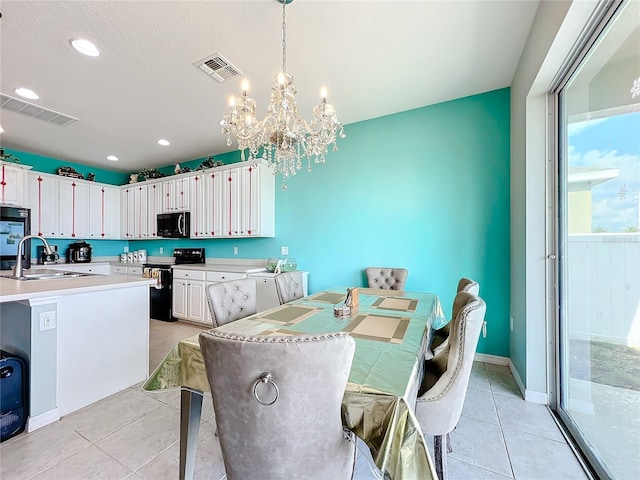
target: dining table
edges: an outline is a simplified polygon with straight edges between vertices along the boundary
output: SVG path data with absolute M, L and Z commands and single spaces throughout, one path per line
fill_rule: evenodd
M 438 297 L 434 293 L 357 288 L 353 295 L 358 301 L 348 314 L 334 309 L 344 304 L 348 289 L 339 287 L 325 290 L 221 326 L 214 329 L 237 335 L 267 335 L 271 336 L 337 332 L 348 332 L 355 340 L 356 348 L 342 403 L 342 418 L 344 426 L 354 432 L 368 447 L 374 462 L 384 478 L 399 479 L 438 479 L 414 410 L 423 372 L 424 361 L 432 331 L 446 322 Z M 211 395 L 204 363 L 197 335 L 178 342 L 160 363 L 142 387 L 149 392 L 181 388 L 180 455 L 180 479 L 192 479 L 194 473 L 203 395 Z

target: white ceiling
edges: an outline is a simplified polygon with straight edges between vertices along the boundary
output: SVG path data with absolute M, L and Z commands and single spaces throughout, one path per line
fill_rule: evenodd
M 80 119 L 64 127 L 0 108 L 1 146 L 113 170 L 134 171 L 231 151 L 218 124 L 232 93 L 239 94 L 242 76 L 218 83 L 192 64 L 218 51 L 249 77 L 251 94 L 257 101 L 259 117 L 265 114 L 271 82 L 281 66 L 281 5 L 274 0 L 180 1 L 2 1 L 0 29 L 0 92 L 13 96 L 16 87 L 29 87 L 41 96 L 36 104 Z M 341 121 L 346 124 L 510 86 L 539 1 L 327 1 L 297 0 L 287 7 L 287 70 L 296 77 L 299 110 L 307 119 L 324 83 Z M 82 36 L 96 43 L 102 54 L 96 58 L 84 57 L 70 47 L 69 39 Z M 171 140 L 169 148 L 156 145 L 159 137 Z M 121 158 L 119 162 L 109 162 L 104 158 L 111 153 Z

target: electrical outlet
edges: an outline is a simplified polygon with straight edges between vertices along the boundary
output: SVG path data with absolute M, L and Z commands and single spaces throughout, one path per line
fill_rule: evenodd
M 164 247 L 160 247 L 159 249 L 159 253 L 162 254 L 163 254 L 164 249 L 162 248 Z
M 514 329 L 514 321 L 512 316 L 510 316 L 510 329 L 512 333 Z
M 281 255 L 288 255 L 288 246 L 281 246 Z
M 233 254 L 236 255 L 238 254 L 238 248 L 239 247 L 235 246 L 233 248 Z
M 48 311 L 46 312 L 41 312 L 39 315 L 40 331 L 50 330 L 56 328 L 56 311 Z
M 124 250 L 125 253 L 129 252 L 129 248 L 130 247 L 126 246 L 125 245 Z

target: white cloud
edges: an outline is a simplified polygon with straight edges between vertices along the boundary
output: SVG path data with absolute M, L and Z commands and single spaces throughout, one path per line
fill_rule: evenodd
M 591 150 L 583 154 L 576 152 L 573 147 L 569 147 L 569 166 L 591 167 L 598 168 L 619 168 L 619 176 L 595 186 L 592 190 L 592 228 L 602 227 L 611 232 L 622 232 L 626 227 L 639 227 L 640 205 L 640 155 L 619 155 L 616 149 L 604 152 L 597 150 Z M 623 185 L 627 193 L 621 198 L 621 189 Z
M 580 133 L 589 128 L 602 123 L 606 121 L 608 117 L 596 119 L 591 119 L 583 121 L 571 123 L 568 124 L 568 135 L 569 137 L 580 134 Z

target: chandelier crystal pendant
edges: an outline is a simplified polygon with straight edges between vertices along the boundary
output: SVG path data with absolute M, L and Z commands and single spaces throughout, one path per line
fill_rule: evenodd
M 227 135 L 227 145 L 232 147 L 232 136 L 236 139 L 243 161 L 248 160 L 264 159 L 273 169 L 274 175 L 283 174 L 283 189 L 286 189 L 286 178 L 302 168 L 303 158 L 307 158 L 307 170 L 311 172 L 311 162 L 324 163 L 329 145 L 333 144 L 333 151 L 337 150 L 337 138 L 345 138 L 344 129 L 338 118 L 334 106 L 327 103 L 325 87 L 321 91 L 321 102 L 313 108 L 312 117 L 309 123 L 299 115 L 296 100 L 297 92 L 293 76 L 286 70 L 286 4 L 293 0 L 275 0 L 282 4 L 282 71 L 277 74 L 271 87 L 271 96 L 266 117 L 259 121 L 256 117 L 256 101 L 247 95 L 248 82 L 245 78 L 242 84 L 242 95 L 238 97 L 232 96 L 230 100 L 230 108 L 221 121 L 222 133 Z

